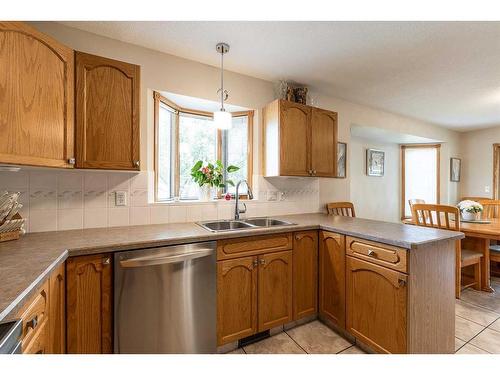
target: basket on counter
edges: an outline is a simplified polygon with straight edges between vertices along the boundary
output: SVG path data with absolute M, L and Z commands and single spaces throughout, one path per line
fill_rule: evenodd
M 25 233 L 24 226 L 26 219 L 22 218 L 18 211 L 22 208 L 22 204 L 18 203 L 18 199 L 21 193 L 12 193 L 4 192 L 0 194 L 0 242 L 1 242 L 19 239 L 20 235 Z

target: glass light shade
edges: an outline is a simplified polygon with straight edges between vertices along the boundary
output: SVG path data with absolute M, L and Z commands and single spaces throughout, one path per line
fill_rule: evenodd
M 214 124 L 217 129 L 226 130 L 231 128 L 232 126 L 232 117 L 231 113 L 224 111 L 216 111 L 218 112 L 214 112 Z

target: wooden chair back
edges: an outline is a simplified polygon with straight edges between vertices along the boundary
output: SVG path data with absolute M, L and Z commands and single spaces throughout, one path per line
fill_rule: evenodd
M 500 200 L 496 200 L 488 199 L 486 200 L 482 200 L 478 201 L 483 207 L 483 211 L 481 214 L 481 218 L 484 219 L 489 219 L 496 218 L 500 217 Z
M 460 231 L 460 216 L 458 208 L 453 206 L 432 204 L 412 204 L 412 219 L 416 225 L 458 231 Z
M 343 216 L 355 217 L 355 211 L 353 203 L 349 202 L 334 202 L 326 204 L 328 214 L 330 215 Z

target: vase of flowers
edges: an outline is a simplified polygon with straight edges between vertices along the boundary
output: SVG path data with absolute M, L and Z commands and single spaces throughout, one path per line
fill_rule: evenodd
M 477 220 L 479 215 L 483 211 L 483 207 L 480 203 L 470 200 L 464 200 L 464 201 L 459 202 L 458 207 L 461 213 L 462 219 L 466 221 L 470 221 Z
M 198 160 L 192 168 L 191 173 L 194 182 L 198 184 L 200 188 L 199 193 L 199 199 L 202 201 L 210 201 L 214 195 L 216 189 L 224 188 L 228 185 L 234 186 L 233 180 L 228 179 L 224 179 L 224 176 L 239 170 L 240 168 L 230 164 L 226 169 L 220 160 L 218 160 L 214 163 L 205 163 L 201 160 Z

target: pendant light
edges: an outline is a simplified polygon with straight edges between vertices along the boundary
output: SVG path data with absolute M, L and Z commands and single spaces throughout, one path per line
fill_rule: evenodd
M 227 90 L 224 90 L 224 76 L 223 78 L 224 70 L 224 64 L 223 66 L 224 58 L 224 54 L 229 51 L 229 45 L 225 43 L 217 43 L 216 48 L 217 52 L 221 54 L 221 88 L 216 92 L 220 94 L 221 107 L 219 111 L 214 112 L 213 116 L 214 120 L 214 124 L 217 129 L 226 130 L 232 128 L 232 116 L 230 112 L 226 112 L 224 105 L 224 101 L 226 101 L 228 97 L 228 93 Z

